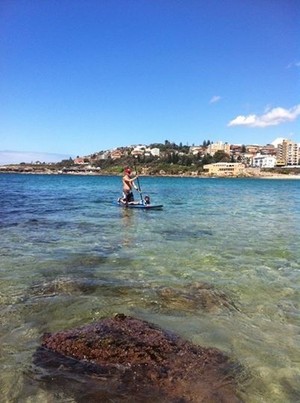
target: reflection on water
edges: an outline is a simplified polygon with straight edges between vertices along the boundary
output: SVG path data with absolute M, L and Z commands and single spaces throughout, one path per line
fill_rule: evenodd
M 44 391 L 32 362 L 32 355 L 39 344 L 42 334 L 82 325 L 119 312 L 135 316 L 156 323 L 163 328 L 172 330 L 196 344 L 217 347 L 239 361 L 252 374 L 242 386 L 242 394 L 245 401 L 295 402 L 299 400 L 300 358 L 299 332 L 300 326 L 300 223 L 300 189 L 298 181 L 231 180 L 168 178 L 142 178 L 144 188 L 153 200 L 164 204 L 163 211 L 138 211 L 117 207 L 114 202 L 120 192 L 120 178 L 92 177 L 68 177 L 17 175 L 0 175 L 0 188 L 3 206 L 0 213 L 0 314 L 1 366 L 0 385 L 4 401 L 72 401 L 61 392 Z M 183 184 L 187 198 L 185 203 L 182 199 Z
M 121 222 L 120 223 L 120 233 L 121 231 L 123 235 L 124 233 L 124 238 L 122 240 L 122 246 L 126 247 L 130 247 L 134 242 L 135 238 L 134 236 L 135 230 L 134 225 L 135 227 L 135 211 L 132 210 L 134 209 L 122 208 L 120 207 Z

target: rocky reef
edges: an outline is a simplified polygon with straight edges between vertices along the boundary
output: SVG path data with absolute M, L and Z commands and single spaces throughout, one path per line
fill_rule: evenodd
M 165 402 L 228 402 L 232 403 L 242 401 L 237 390 L 237 377 L 241 369 L 240 365 L 231 361 L 230 358 L 217 349 L 197 346 L 170 332 L 164 330 L 155 325 L 133 317 L 118 314 L 111 318 L 106 318 L 92 324 L 70 330 L 44 335 L 40 346 L 34 354 L 34 363 L 38 368 L 42 368 L 42 375 L 40 380 L 45 388 L 51 389 L 71 397 L 77 402 Z

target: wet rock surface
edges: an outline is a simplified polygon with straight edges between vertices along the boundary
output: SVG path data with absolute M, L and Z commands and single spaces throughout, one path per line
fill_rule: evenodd
M 121 402 L 231 402 L 241 402 L 237 390 L 237 375 L 241 368 L 220 351 L 213 348 L 204 348 L 195 345 L 170 332 L 165 331 L 150 323 L 121 314 L 86 326 L 43 336 L 42 345 L 37 350 L 34 356 L 34 364 L 43 368 L 42 382 L 45 388 L 63 391 L 78 402 L 104 402 L 108 401 Z

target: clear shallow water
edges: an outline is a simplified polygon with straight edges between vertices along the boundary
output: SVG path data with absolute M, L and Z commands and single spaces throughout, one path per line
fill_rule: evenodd
M 300 400 L 300 180 L 287 180 L 164 178 L 141 178 L 142 190 L 151 196 L 153 203 L 164 203 L 164 211 L 136 211 L 118 208 L 114 203 L 120 193 L 121 179 L 117 177 L 18 175 L 0 175 L 0 308 L 0 386 L 3 402 L 72 401 L 61 395 L 44 391 L 33 378 L 32 355 L 39 343 L 42 334 L 81 325 L 118 312 L 136 316 L 172 330 L 197 344 L 216 347 L 240 361 L 250 375 L 248 380 L 241 385 L 241 397 L 248 402 L 295 402 Z M 213 296 L 226 295 L 226 305 L 202 306 L 193 294 L 193 286 L 203 283 L 213 287 Z M 177 291 L 166 299 L 166 289 Z

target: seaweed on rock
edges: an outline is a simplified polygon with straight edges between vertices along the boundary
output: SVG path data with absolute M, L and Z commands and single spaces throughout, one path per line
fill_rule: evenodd
M 145 321 L 120 314 L 112 318 L 107 318 L 83 327 L 44 335 L 41 346 L 37 350 L 34 356 L 34 363 L 45 370 L 42 379 L 44 387 L 56 390 L 63 389 L 66 394 L 71 396 L 78 402 L 97 402 L 101 401 L 130 402 L 238 402 L 242 401 L 237 392 L 237 382 L 236 375 L 240 368 L 218 349 L 201 347 L 184 340 L 180 337 Z

